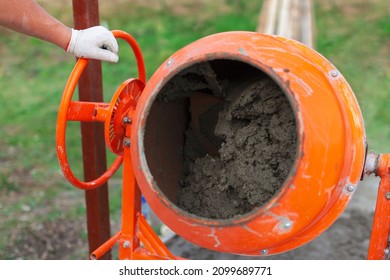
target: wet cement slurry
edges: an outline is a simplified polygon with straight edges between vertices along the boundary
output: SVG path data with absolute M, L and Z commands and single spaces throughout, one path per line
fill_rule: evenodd
M 242 79 L 220 80 L 208 65 L 199 65 L 176 77 L 169 85 L 169 90 L 165 91 L 166 101 L 175 100 L 178 96 L 187 97 L 198 93 L 204 88 L 208 88 L 214 96 L 220 98 L 224 102 L 218 103 L 200 116 L 200 133 L 216 145 L 218 150 L 217 156 L 208 154 L 199 140 L 191 122 L 186 132 L 186 141 L 184 149 L 185 165 L 184 175 L 181 181 L 182 189 L 178 196 L 177 205 L 184 210 L 201 217 L 216 219 L 226 219 L 245 214 L 267 202 L 279 190 L 290 171 L 294 162 L 297 143 L 295 118 L 287 98 L 275 82 L 265 75 L 247 77 Z M 187 93 L 183 94 L 185 84 Z

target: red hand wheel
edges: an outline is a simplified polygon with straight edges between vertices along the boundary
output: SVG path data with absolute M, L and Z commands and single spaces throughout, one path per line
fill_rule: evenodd
M 88 63 L 88 59 L 80 58 L 77 62 L 69 77 L 68 81 L 65 87 L 59 109 L 57 121 L 56 143 L 57 155 L 59 163 L 64 175 L 71 184 L 81 189 L 88 190 L 96 188 L 106 182 L 116 171 L 122 163 L 123 145 L 125 130 L 124 124 L 130 120 L 127 117 L 128 112 L 135 109 L 138 98 L 144 88 L 146 77 L 144 62 L 140 48 L 134 38 L 129 34 L 122 31 L 116 30 L 112 32 L 116 38 L 120 38 L 124 40 L 129 44 L 133 51 L 136 59 L 138 70 L 138 79 L 129 79 L 122 83 L 114 94 L 110 103 L 96 102 L 88 102 L 72 101 L 72 97 L 76 86 L 81 75 Z M 106 143 L 110 150 L 118 156 L 106 172 L 94 180 L 87 182 L 81 181 L 74 176 L 69 164 L 66 152 L 66 127 L 67 121 L 104 122 L 105 138 Z

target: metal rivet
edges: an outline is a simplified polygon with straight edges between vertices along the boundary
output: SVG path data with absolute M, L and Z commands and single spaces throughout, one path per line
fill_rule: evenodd
M 129 138 L 125 138 L 123 143 L 125 147 L 130 147 L 130 145 L 131 143 Z
M 285 223 L 284 222 L 283 227 L 286 229 L 290 229 L 292 227 L 293 223 L 292 221 L 289 221 Z
M 126 124 L 131 124 L 132 122 L 132 121 L 129 117 L 125 116 L 123 119 L 123 123 Z
M 268 254 L 268 250 L 266 249 L 262 249 L 260 252 L 261 255 L 267 255 Z
M 129 248 L 130 246 L 130 242 L 129 241 L 125 241 L 124 243 L 123 241 L 123 248 Z
M 388 200 L 390 200 L 390 192 L 388 192 L 385 194 L 385 198 Z
M 249 56 L 248 55 L 244 48 L 240 47 L 239 50 L 240 53 L 245 56 Z
M 169 59 L 167 63 L 168 67 L 169 66 L 173 63 L 173 59 Z
M 348 187 L 346 188 L 348 192 L 353 192 L 355 189 L 356 188 L 352 185 L 348 185 L 350 186 L 346 186 Z
M 330 75 L 334 78 L 336 78 L 339 74 L 340 73 L 336 70 L 334 70 L 330 72 Z

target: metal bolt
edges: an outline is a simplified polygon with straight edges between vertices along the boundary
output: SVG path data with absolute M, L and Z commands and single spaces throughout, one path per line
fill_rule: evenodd
M 388 247 L 384 249 L 385 259 L 388 260 L 390 259 L 390 248 Z
M 385 194 L 385 198 L 388 200 L 390 200 L 390 192 L 388 192 Z
M 124 146 L 126 147 L 130 147 L 131 142 L 129 138 L 125 138 L 123 142 Z
M 330 75 L 334 78 L 336 78 L 339 74 L 340 73 L 336 70 L 334 70 L 330 72 Z
M 123 123 L 126 124 L 131 124 L 132 122 L 132 121 L 129 117 L 125 116 L 123 119 Z
M 364 171 L 366 175 L 371 175 L 372 173 L 376 173 L 376 172 L 378 165 L 378 155 L 376 154 L 372 151 L 371 151 L 367 154 L 366 159 L 365 165 L 364 167 Z
M 268 254 L 268 250 L 266 249 L 262 249 L 260 252 L 261 255 L 267 255 Z
M 123 241 L 123 248 L 129 248 L 131 244 L 130 243 L 129 241 L 125 241 L 124 243 Z
M 292 221 L 289 221 L 285 223 L 284 222 L 283 227 L 286 229 L 290 229 L 292 227 L 293 223 Z
M 350 186 L 346 186 L 348 187 L 346 188 L 348 192 L 353 192 L 355 189 L 356 188 L 352 185 L 348 185 Z

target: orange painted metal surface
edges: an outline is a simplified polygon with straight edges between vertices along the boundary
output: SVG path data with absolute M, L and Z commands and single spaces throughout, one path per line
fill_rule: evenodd
M 368 259 L 380 260 L 383 259 L 390 259 L 390 189 L 390 154 L 380 154 L 378 160 L 378 165 L 376 175 L 381 177 L 381 181 L 379 186 L 376 207 L 372 229 L 370 243 L 368 253 Z
M 105 110 L 107 104 L 96 104 L 72 101 L 72 97 L 76 86 L 79 79 L 88 62 L 88 59 L 79 59 L 76 64 L 69 78 L 62 97 L 58 113 L 57 124 L 56 140 L 57 156 L 62 170 L 65 176 L 72 184 L 81 189 L 90 190 L 98 187 L 107 181 L 118 169 L 122 162 L 122 158 L 118 157 L 107 170 L 106 172 L 96 179 L 88 182 L 84 182 L 78 179 L 73 173 L 70 167 L 66 152 L 66 124 L 68 120 L 77 121 L 105 121 L 105 119 L 97 118 L 94 116 L 102 115 L 107 117 L 107 113 L 101 114 L 96 114 L 96 108 L 99 108 L 99 111 Z
M 57 124 L 57 154 L 63 173 L 70 183 L 79 188 L 88 190 L 98 187 L 110 178 L 123 162 L 122 209 L 122 221 L 121 230 L 92 252 L 90 256 L 91 259 L 101 259 L 115 244 L 119 243 L 119 259 L 176 259 L 155 233 L 141 213 L 141 194 L 134 175 L 130 148 L 131 138 L 132 120 L 138 100 L 145 86 L 146 74 L 142 54 L 138 45 L 131 35 L 121 31 L 113 31 L 114 36 L 125 40 L 132 48 L 136 58 L 139 75 L 138 79 L 128 79 L 121 84 L 113 96 L 110 103 L 78 102 L 72 100 L 73 93 L 79 79 L 88 62 L 88 59 L 79 59 L 76 64 L 69 78 L 64 91 L 59 110 Z M 112 152 L 118 155 L 111 167 L 100 177 L 90 182 L 82 182 L 73 175 L 69 165 L 66 153 L 66 121 L 101 122 L 105 123 L 105 137 L 106 143 Z M 144 247 L 140 247 L 142 242 Z
M 274 254 L 291 250 L 310 241 L 319 235 L 333 223 L 344 210 L 358 184 L 363 169 L 365 154 L 365 134 L 362 116 L 354 94 L 345 79 L 331 63 L 315 51 L 300 43 L 280 37 L 264 35 L 251 32 L 230 32 L 210 36 L 199 40 L 176 52 L 161 65 L 151 78 L 137 104 L 132 135 L 132 158 L 136 177 L 142 192 L 153 210 L 165 224 L 182 237 L 202 247 L 218 251 L 250 255 Z M 198 63 L 218 59 L 239 61 L 250 65 L 259 69 L 272 78 L 281 88 L 291 103 L 298 127 L 298 136 L 299 144 L 294 167 L 278 194 L 265 205 L 245 215 L 227 220 L 209 219 L 196 216 L 182 210 L 175 204 L 173 196 L 169 197 L 160 189 L 155 175 L 150 172 L 149 164 L 158 158 L 147 159 L 145 151 L 150 148 L 145 140 L 145 130 L 148 125 L 150 110 L 160 91 L 166 83 L 182 70 Z
M 194 42 L 172 55 L 155 73 L 144 88 L 146 76 L 141 53 L 131 36 L 118 30 L 113 35 L 126 40 L 132 46 L 137 58 L 140 79 L 130 79 L 122 83 L 109 104 L 71 101 L 75 85 L 87 62 L 82 59 L 78 61 L 66 87 L 60 108 L 57 126 L 57 152 L 65 177 L 78 188 L 91 188 L 108 179 L 112 174 L 111 168 L 103 176 L 92 182 L 81 182 L 72 175 L 66 158 L 65 137 L 67 121 L 105 122 L 106 142 L 112 152 L 119 156 L 115 164 L 120 165 L 123 158 L 122 213 L 122 229 L 94 251 L 90 259 L 98 259 L 119 242 L 119 259 L 182 259 L 173 255 L 153 230 L 141 213 L 141 193 L 145 196 L 150 206 L 163 222 L 179 235 L 193 243 L 210 250 L 249 255 L 275 254 L 294 249 L 314 239 L 330 226 L 344 210 L 357 186 L 365 167 L 366 149 L 364 125 L 361 113 L 355 97 L 347 82 L 333 65 L 318 53 L 304 45 L 284 38 L 249 32 L 232 32 L 213 35 Z M 160 123 L 148 124 L 152 106 L 164 86 L 181 71 L 200 62 L 218 59 L 239 61 L 261 70 L 278 84 L 290 102 L 297 124 L 298 145 L 294 166 L 279 192 L 263 206 L 255 209 L 248 214 L 229 219 L 208 219 L 196 216 L 180 209 L 175 203 L 173 194 L 164 193 L 159 187 L 156 174 L 151 173 L 149 166 L 156 160 L 161 172 L 170 172 L 177 167 L 175 162 L 166 166 L 159 165 L 160 153 L 147 158 L 145 151 L 156 142 L 145 141 L 145 131 L 148 126 L 154 127 Z M 380 155 L 376 173 L 381 179 L 368 259 L 384 259 L 390 228 L 390 155 Z M 171 125 L 163 135 L 157 135 L 158 150 L 177 149 L 176 144 L 183 140 L 170 138 L 184 124 L 181 118 L 188 113 L 182 112 L 177 116 L 168 103 L 162 112 L 173 116 Z M 199 114 L 213 104 L 220 103 L 217 99 L 192 98 L 194 108 L 190 108 L 191 114 Z M 204 145 L 213 153 L 215 148 L 203 138 Z M 199 125 L 196 115 L 191 121 L 193 125 Z M 370 173 L 374 170 L 374 161 L 370 160 Z M 169 147 L 164 146 L 164 141 L 174 142 Z M 169 184 L 179 183 L 168 179 Z
M 144 88 L 145 84 L 144 82 L 138 79 L 128 79 L 120 85 L 115 94 L 113 95 L 112 100 L 108 108 L 109 115 L 105 120 L 105 140 L 111 152 L 118 155 L 123 155 L 123 142 L 125 131 L 124 126 L 125 128 L 126 123 L 131 122 L 130 118 L 126 116 L 129 110 L 134 110 L 139 96 Z
M 88 190 L 95 189 L 104 183 L 115 173 L 122 163 L 121 148 L 118 148 L 119 144 L 118 139 L 124 135 L 118 136 L 123 127 L 117 122 L 114 126 L 113 119 L 114 106 L 117 113 L 117 98 L 122 97 L 128 98 L 128 106 L 135 106 L 134 102 L 128 92 L 131 91 L 131 86 L 140 87 L 140 83 L 145 84 L 146 80 L 146 74 L 145 67 L 140 48 L 134 38 L 130 35 L 120 30 L 117 30 L 112 32 L 116 38 L 120 38 L 126 41 L 133 50 L 137 64 L 139 81 L 129 80 L 124 82 L 118 89 L 116 93 L 113 97 L 112 105 L 104 103 L 82 102 L 71 101 L 73 94 L 80 77 L 88 63 L 87 59 L 80 58 L 77 62 L 69 78 L 64 90 L 59 109 L 57 121 L 57 127 L 56 140 L 57 154 L 61 168 L 65 176 L 72 184 L 81 189 Z M 114 141 L 108 142 L 109 149 L 119 155 L 105 173 L 96 179 L 88 182 L 84 182 L 78 179 L 73 173 L 70 167 L 66 152 L 66 125 L 67 121 L 94 121 L 105 122 L 105 138 Z M 121 110 L 120 114 L 124 114 L 125 110 Z M 120 129 L 116 129 L 119 125 Z

